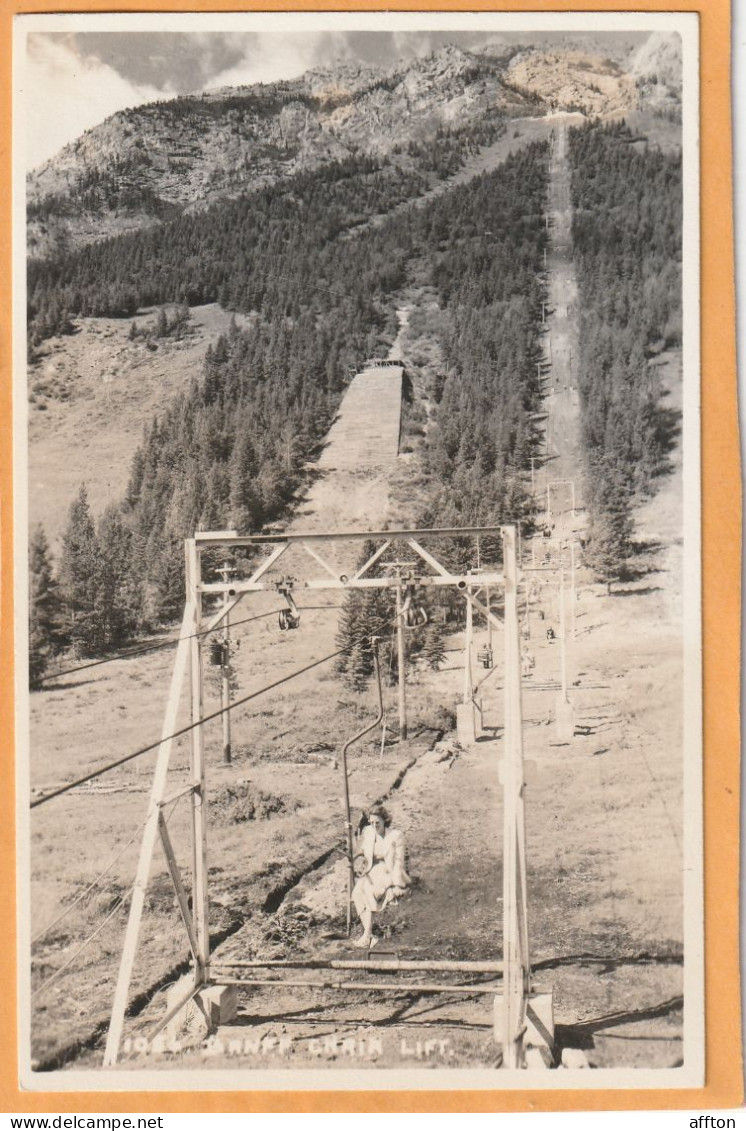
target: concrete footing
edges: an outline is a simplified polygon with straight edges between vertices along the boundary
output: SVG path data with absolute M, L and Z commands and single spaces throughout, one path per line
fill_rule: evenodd
M 206 1015 L 209 1026 L 213 1029 L 220 1025 L 229 1024 L 235 1019 L 238 1011 L 238 987 L 234 985 L 227 986 L 212 986 L 199 992 L 197 998 Z
M 554 1036 L 553 993 L 548 990 L 532 992 L 527 998 L 523 1045 L 526 1052 L 528 1067 L 541 1067 L 536 1057 L 532 1052 L 530 1065 L 528 1061 L 528 1054 L 531 1049 L 540 1051 L 544 1066 L 552 1063 Z M 499 993 L 494 996 L 493 1013 L 494 1036 L 497 1043 L 503 1044 L 503 995 Z
M 458 740 L 461 746 L 466 747 L 474 743 L 477 738 L 477 714 L 474 705 L 470 703 L 462 703 L 457 705 L 456 713 L 457 715 L 457 734 Z
M 166 1037 L 174 1040 L 178 1038 L 191 1037 L 197 1040 L 201 1040 L 215 1030 L 219 1025 L 228 1024 L 235 1019 L 238 1008 L 238 991 L 236 986 L 211 986 L 201 990 L 171 1018 L 164 1030 Z M 170 1012 L 186 994 L 193 983 L 193 976 L 188 973 L 168 989 L 166 996 L 166 1015 Z
M 572 704 L 561 693 L 557 695 L 555 709 L 555 730 L 557 741 L 561 743 L 571 743 L 574 736 L 574 714 Z

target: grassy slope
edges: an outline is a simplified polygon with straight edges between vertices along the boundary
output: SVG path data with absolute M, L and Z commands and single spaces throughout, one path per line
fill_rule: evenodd
M 181 341 L 159 339 L 155 352 L 148 349 L 143 339 L 129 341 L 131 319 L 81 319 L 78 334 L 46 343 L 42 358 L 29 370 L 29 522 L 41 521 L 52 543 L 58 539 L 66 522 L 68 509 L 82 481 L 86 482 L 93 511 L 98 515 L 107 504 L 120 498 L 127 483 L 131 460 L 146 425 L 170 402 L 174 395 L 187 389 L 191 381 L 200 377 L 206 348 L 228 329 L 232 317 L 215 304 L 192 309 L 187 336 Z M 155 314 L 143 312 L 134 321 L 143 329 L 155 323 Z

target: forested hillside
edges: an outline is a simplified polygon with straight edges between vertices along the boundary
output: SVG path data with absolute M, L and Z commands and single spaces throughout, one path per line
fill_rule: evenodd
M 680 157 L 635 145 L 631 131 L 622 123 L 607 126 L 591 125 L 570 133 L 570 153 L 572 165 L 573 233 L 579 284 L 579 384 L 590 515 L 587 557 L 603 573 L 625 559 L 632 528 L 631 509 L 635 496 L 654 492 L 657 478 L 665 471 L 670 427 L 661 398 L 657 366 L 651 362 L 663 349 L 681 344 L 681 264 L 682 190 Z
M 369 227 L 363 223 L 422 190 L 420 175 L 362 157 L 301 175 L 274 192 L 266 190 L 150 230 L 102 242 L 65 259 L 32 266 L 30 300 L 40 319 L 55 305 L 78 312 L 127 316 L 146 304 L 216 302 L 250 316 L 249 324 L 221 338 L 205 359 L 203 377 L 149 427 L 134 460 L 126 498 L 96 524 L 83 494 L 71 512 L 57 594 L 62 609 L 54 621 L 54 644 L 73 643 L 80 652 L 97 652 L 176 615 L 183 596 L 181 542 L 197 528 L 227 527 L 253 531 L 285 517 L 344 391 L 345 375 L 370 355 L 383 353 L 395 334 L 396 293 L 413 278 L 437 298 L 438 314 L 430 321 L 445 364 L 431 391 L 433 406 L 423 450 L 426 478 L 416 501 L 423 526 L 531 521 L 527 468 L 537 440 L 532 420 L 540 407 L 538 323 L 543 284 L 540 266 L 545 239 L 546 147 L 536 143 L 509 158 L 500 168 Z M 634 496 L 652 491 L 665 466 L 669 428 L 652 358 L 680 340 L 681 175 L 679 159 L 636 146 L 629 130 L 618 124 L 572 132 L 574 238 L 580 284 L 579 378 L 589 506 L 587 560 L 603 573 L 624 561 L 629 549 Z M 46 579 L 51 567 L 43 539 L 36 539 L 36 562 Z
M 304 309 L 327 310 L 349 303 L 363 307 L 381 292 L 397 287 L 399 256 L 387 264 L 370 262 L 368 244 L 350 245 L 341 257 L 333 241 L 340 233 L 424 191 L 425 177 L 363 156 L 295 177 L 281 189 L 266 189 L 147 230 L 101 241 L 70 255 L 29 262 L 28 280 L 30 343 L 63 331 L 72 317 L 104 315 L 127 318 L 141 306 L 182 301 L 192 305 L 216 301 L 228 310 L 260 312 L 264 318 L 297 317 Z
M 537 371 L 539 317 L 542 284 L 540 266 L 545 237 L 546 146 L 538 143 L 507 161 L 503 168 L 447 196 L 428 212 L 414 238 L 419 252 L 429 265 L 429 279 L 437 294 L 441 312 L 436 328 L 446 365 L 442 381 L 436 390 L 437 410 L 428 438 L 427 465 L 432 477 L 433 494 L 423 521 L 437 525 L 495 524 L 520 518 L 526 505 L 525 476 L 534 442 L 530 415 L 538 408 L 540 393 Z
M 67 609 L 68 636 L 82 652 L 116 645 L 133 629 L 174 615 L 183 599 L 181 540 L 199 526 L 255 529 L 284 515 L 300 483 L 304 465 L 327 430 L 344 387 L 345 373 L 394 338 L 394 296 L 414 263 L 438 294 L 442 312 L 438 327 L 448 371 L 435 393 L 439 403 L 427 451 L 433 486 L 425 518 L 443 523 L 516 517 L 521 473 L 530 452 L 529 414 L 537 401 L 535 334 L 546 174 L 544 146 L 534 145 L 509 159 L 500 169 L 349 238 L 350 227 L 399 198 L 408 187 L 396 172 L 385 175 L 365 161 L 307 174 L 281 193 L 259 194 L 162 227 L 85 249 L 67 263 L 37 268 L 34 294 L 58 295 L 60 284 L 73 303 L 109 301 L 112 314 L 125 290 L 131 307 L 174 299 L 191 302 L 217 297 L 229 308 L 253 312 L 251 324 L 224 337 L 206 357 L 203 378 L 150 427 L 135 458 L 129 488 L 118 512 L 125 534 L 110 521 L 98 527 L 98 547 L 92 546 L 87 501 L 79 498 L 72 528 L 85 518 L 87 553 L 111 560 L 106 540 L 116 534 L 126 618 L 96 615 L 108 590 L 96 568 L 68 572 L 60 590 Z M 130 558 L 143 582 L 133 588 Z

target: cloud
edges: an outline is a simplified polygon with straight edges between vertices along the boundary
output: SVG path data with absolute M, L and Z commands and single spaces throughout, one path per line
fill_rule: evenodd
M 323 62 L 330 62 L 351 56 L 344 36 L 332 36 L 324 32 L 308 32 L 303 34 L 258 33 L 246 38 L 242 59 L 213 76 L 209 83 L 210 87 L 251 85 L 255 83 L 268 83 L 295 78 Z
M 64 145 L 119 110 L 204 89 L 268 83 L 296 78 L 310 69 L 350 60 L 391 70 L 400 62 L 425 55 L 451 41 L 467 47 L 496 37 L 477 32 L 348 30 L 327 28 L 293 33 L 149 30 L 29 34 L 22 104 L 26 113 L 24 136 L 27 149 L 27 167 L 33 168 L 58 152 Z
M 81 55 L 70 36 L 54 34 L 29 34 L 23 90 L 21 96 L 25 120 L 26 166 L 32 169 L 55 154 L 67 143 L 119 110 L 162 98 L 167 90 L 131 82 L 111 67 L 96 58 Z

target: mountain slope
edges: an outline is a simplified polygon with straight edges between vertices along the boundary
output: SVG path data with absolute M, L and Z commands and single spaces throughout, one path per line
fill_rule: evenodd
M 644 44 L 610 59 L 598 44 L 582 51 L 574 41 L 555 47 L 490 46 L 471 52 L 449 45 L 423 59 L 400 63 L 388 70 L 349 63 L 312 70 L 293 81 L 218 90 L 121 111 L 87 132 L 27 177 L 29 253 L 35 257 L 61 252 L 112 234 L 157 223 L 182 211 L 198 210 L 210 202 L 240 194 L 360 153 L 393 159 L 406 171 L 429 168 L 427 148 L 450 134 L 446 144 L 455 161 L 495 138 L 507 120 L 569 108 L 593 116 L 612 116 L 634 110 L 641 98 L 662 109 L 676 104 L 680 87 L 680 45 L 671 36 L 651 36 Z
M 28 177 L 29 250 L 33 256 L 157 221 L 177 210 L 201 207 L 204 201 L 235 195 L 364 151 L 381 156 L 433 139 L 442 128 L 464 129 L 528 112 L 532 105 L 525 95 L 502 85 L 502 66 L 450 47 L 424 60 L 418 60 L 401 73 L 349 67 L 311 72 L 292 82 L 219 91 L 152 104 L 116 114 L 69 145 Z M 413 166 L 404 156 L 404 168 Z

